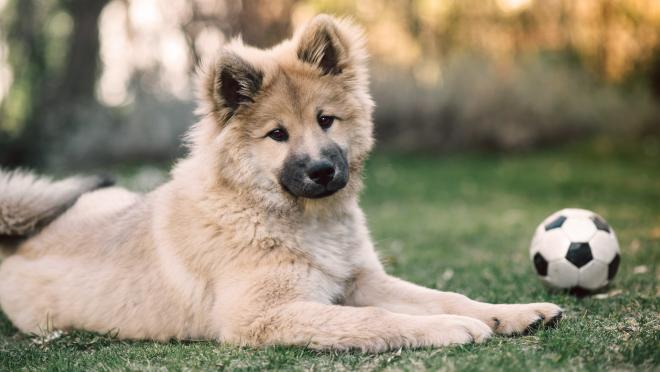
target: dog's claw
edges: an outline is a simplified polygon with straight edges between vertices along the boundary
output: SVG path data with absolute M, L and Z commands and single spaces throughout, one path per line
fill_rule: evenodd
M 523 333 L 523 335 L 529 335 L 533 333 L 539 329 L 542 328 L 544 319 L 543 317 L 540 317 L 532 323 L 527 327 Z
M 560 311 L 554 316 L 546 323 L 548 327 L 552 328 L 556 328 L 561 320 L 563 316 L 563 311 Z

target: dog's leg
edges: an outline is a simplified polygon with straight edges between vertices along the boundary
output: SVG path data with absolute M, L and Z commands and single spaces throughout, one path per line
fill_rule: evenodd
M 419 316 L 394 313 L 377 307 L 354 307 L 331 305 L 305 301 L 286 304 L 272 309 L 261 315 L 237 335 L 243 343 L 258 345 L 269 345 L 278 344 L 306 346 L 318 349 L 335 349 L 339 350 L 356 349 L 372 352 L 377 352 L 405 347 L 438 347 L 453 344 L 461 344 L 471 342 L 482 342 L 490 336 L 492 331 L 485 323 L 473 318 L 454 315 L 435 315 Z
M 508 335 L 525 333 L 543 325 L 554 325 L 562 317 L 562 311 L 558 306 L 548 303 L 514 304 L 492 304 L 475 301 L 457 293 L 443 292 L 419 286 L 388 275 L 381 271 L 375 270 L 361 273 L 356 280 L 354 289 L 347 299 L 347 305 L 380 307 L 397 313 L 421 315 L 438 314 L 454 314 L 476 318 L 488 324 L 495 332 Z

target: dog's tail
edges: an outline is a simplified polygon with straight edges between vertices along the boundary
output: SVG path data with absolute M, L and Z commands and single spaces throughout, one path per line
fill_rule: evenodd
M 103 187 L 111 186 L 114 182 L 110 177 L 104 176 L 74 177 L 54 181 L 46 177 L 40 177 L 32 173 L 19 170 L 9 171 L 0 169 L 0 247 L 6 249 L 12 245 L 34 234 L 54 220 L 72 206 L 82 194 Z

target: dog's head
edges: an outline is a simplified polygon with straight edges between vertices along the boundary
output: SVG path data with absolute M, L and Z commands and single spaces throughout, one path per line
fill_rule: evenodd
M 202 158 L 225 184 L 270 202 L 287 203 L 319 199 L 341 194 L 352 195 L 360 189 L 362 164 L 372 146 L 372 101 L 369 95 L 364 44 L 361 30 L 349 22 L 322 15 L 312 19 L 291 38 L 269 50 L 260 50 L 243 45 L 239 39 L 223 49 L 215 62 L 202 69 L 199 112 L 204 118 L 191 130 L 192 154 Z

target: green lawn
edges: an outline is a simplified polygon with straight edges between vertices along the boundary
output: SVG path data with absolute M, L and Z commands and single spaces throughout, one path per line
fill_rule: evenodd
M 240 348 L 208 342 L 126 342 L 84 332 L 73 332 L 48 342 L 18 334 L 4 316 L 0 315 L 0 370 L 29 369 L 67 370 L 162 369 L 242 369 L 247 370 L 288 369 L 501 370 L 656 370 L 660 369 L 660 266 L 660 160 L 659 156 L 612 155 L 605 157 L 572 150 L 540 154 L 502 157 L 482 156 L 458 156 L 440 157 L 375 155 L 368 164 L 367 186 L 362 203 L 368 215 L 373 236 L 391 273 L 426 286 L 461 292 L 480 300 L 495 302 L 515 302 L 548 301 L 559 304 L 566 310 L 565 318 L 557 329 L 542 330 L 531 336 L 517 337 L 495 337 L 485 344 L 411 351 L 406 350 L 376 355 L 309 351 L 301 348 L 278 347 L 263 349 Z M 622 264 L 615 282 L 602 296 L 578 299 L 565 293 L 549 293 L 536 278 L 528 258 L 528 245 L 535 227 L 548 214 L 564 207 L 581 207 L 598 211 L 617 230 L 622 250 Z

